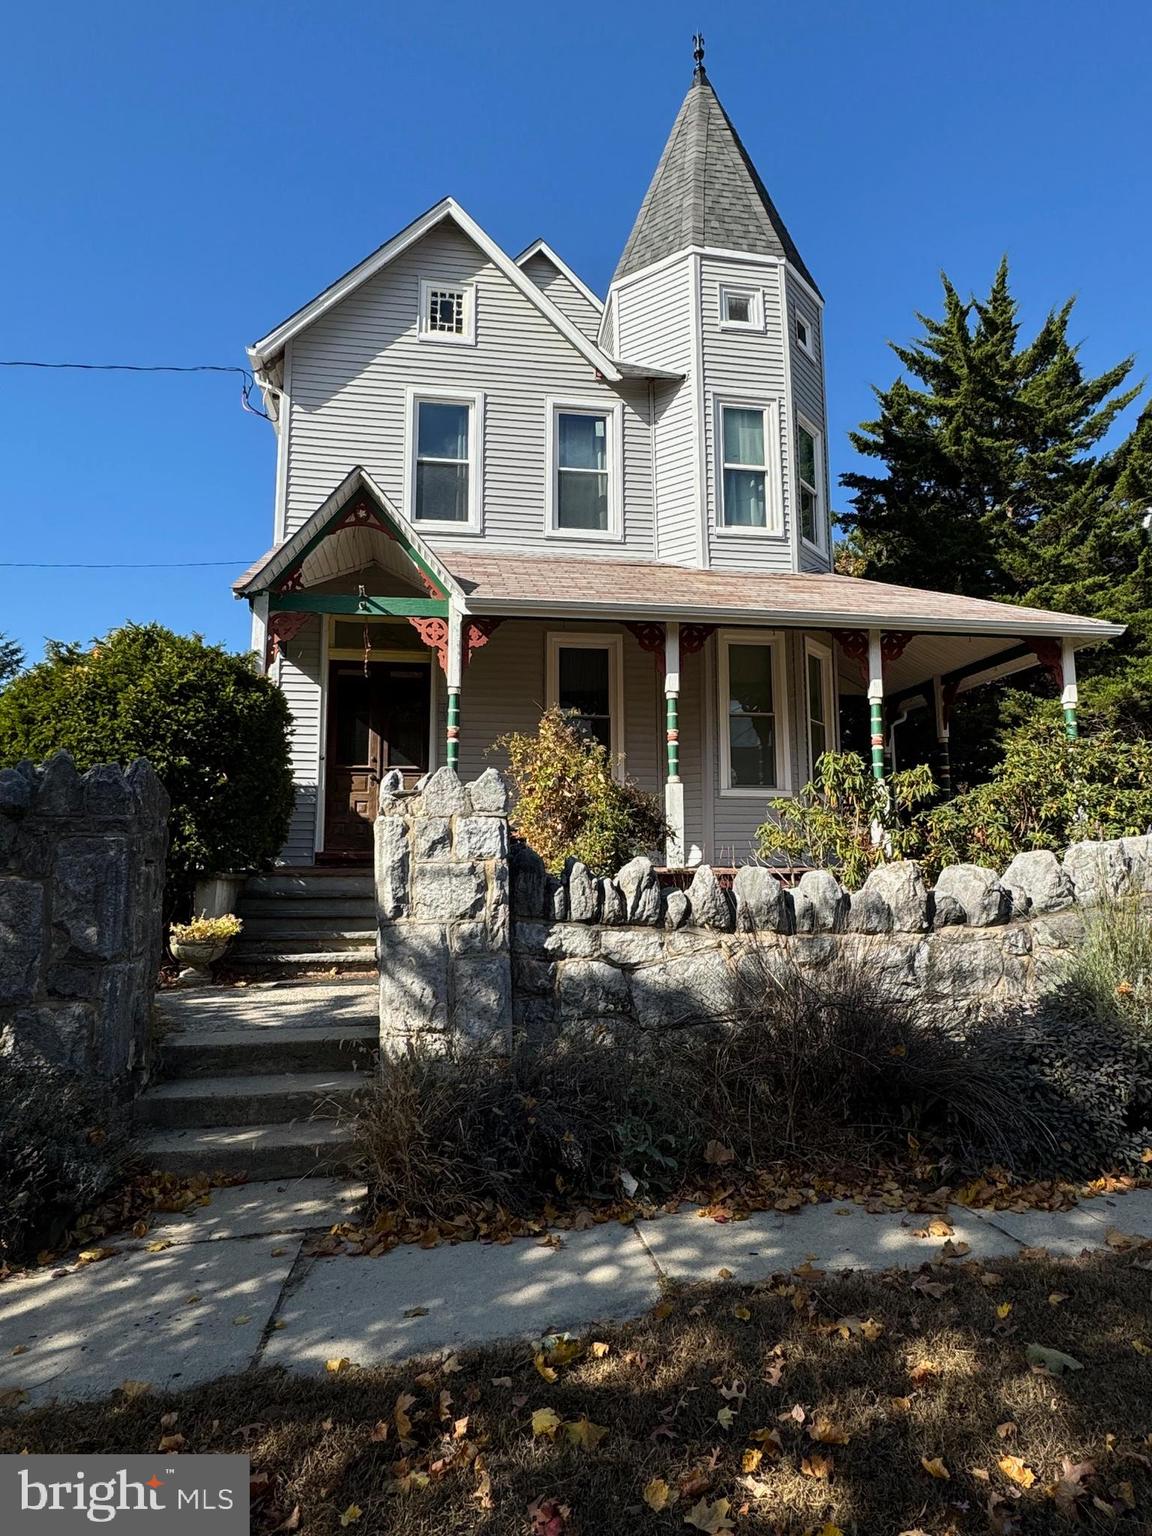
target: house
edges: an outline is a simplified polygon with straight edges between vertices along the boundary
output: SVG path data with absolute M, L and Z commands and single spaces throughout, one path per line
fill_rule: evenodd
M 824 376 L 824 299 L 704 70 L 701 42 L 694 74 L 603 301 L 543 239 L 512 260 L 452 198 L 441 200 L 249 349 L 278 437 L 274 546 L 234 586 L 253 608 L 255 645 L 291 704 L 297 804 L 283 860 L 294 867 L 368 856 L 380 776 L 398 767 L 408 783 L 445 761 L 474 777 L 502 732 L 532 729 L 544 705 L 574 708 L 640 784 L 663 795 L 672 836 L 666 861 L 738 862 L 748 856 L 768 798 L 797 791 L 838 736 L 839 700 L 852 695 L 870 700 L 874 773 L 885 774 L 885 723 L 914 702 L 933 710 L 946 784 L 949 709 L 956 694 L 989 679 L 1042 664 L 1060 680 L 1069 730 L 1075 732 L 1075 650 L 1122 632 L 1097 620 L 855 579 L 833 573 Z

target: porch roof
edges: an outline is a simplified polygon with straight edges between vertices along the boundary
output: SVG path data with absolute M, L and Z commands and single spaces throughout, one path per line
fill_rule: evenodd
M 1082 646 L 1120 636 L 1125 626 L 1101 620 L 828 573 L 770 573 L 746 570 L 695 569 L 649 561 L 543 555 L 539 557 L 468 549 L 446 549 L 438 553 L 463 594 L 465 609 L 476 614 L 597 616 L 850 629 L 897 628 L 937 634 L 1069 638 Z

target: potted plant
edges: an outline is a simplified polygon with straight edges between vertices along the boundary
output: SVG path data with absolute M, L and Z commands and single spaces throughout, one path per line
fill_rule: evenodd
M 187 968 L 181 972 L 181 979 L 206 981 L 211 979 L 211 966 L 223 957 L 232 941 L 240 932 L 243 926 L 241 920 L 232 913 L 210 918 L 202 916 L 184 924 L 173 924 L 170 928 L 170 948 L 174 958 Z

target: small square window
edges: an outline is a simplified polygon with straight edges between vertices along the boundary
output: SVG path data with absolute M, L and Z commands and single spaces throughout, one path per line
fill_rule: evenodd
M 474 290 L 468 285 L 458 285 L 430 280 L 421 280 L 420 288 L 419 336 L 423 339 L 467 343 L 474 341 Z
M 808 320 L 798 312 L 795 317 L 795 333 L 798 346 L 810 357 L 815 357 L 813 330 Z
M 723 329 L 763 330 L 761 292 L 757 289 L 720 286 L 720 322 Z

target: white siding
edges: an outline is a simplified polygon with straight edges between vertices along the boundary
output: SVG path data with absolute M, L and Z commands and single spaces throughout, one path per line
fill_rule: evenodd
M 821 308 L 790 272 L 786 272 L 787 328 L 794 413 L 800 413 L 819 428 L 823 437 L 823 492 L 826 512 L 831 509 L 826 403 L 824 376 L 824 344 Z M 829 534 L 829 549 L 822 554 L 798 540 L 800 568 L 806 570 L 827 570 L 831 568 L 831 538 Z M 796 339 L 795 319 L 798 313 L 805 319 L 813 342 L 814 359 L 808 356 Z
M 710 565 L 721 568 L 789 571 L 794 566 L 790 537 L 791 506 L 788 491 L 788 469 L 791 455 L 787 424 L 784 343 L 778 266 L 761 267 L 705 256 L 701 270 L 702 351 L 704 374 L 704 422 Z M 779 490 L 783 518 L 781 534 L 727 533 L 717 530 L 720 517 L 720 470 L 717 439 L 718 403 L 726 398 L 777 405 L 780 428 L 780 460 L 783 482 Z M 720 287 L 756 288 L 762 296 L 764 327 L 762 331 L 721 330 Z
M 405 387 L 474 389 L 484 393 L 484 539 L 487 547 L 516 551 L 535 545 L 570 554 L 651 558 L 653 549 L 648 387 L 642 380 L 609 387 L 552 324 L 457 228 L 441 224 L 291 342 L 292 405 L 287 490 L 287 531 L 296 529 L 353 466 L 362 464 L 401 507 L 406 507 Z M 624 541 L 545 538 L 545 401 L 549 394 L 624 403 Z M 476 284 L 476 344 L 472 346 L 418 340 L 418 285 L 421 277 Z M 469 535 L 429 533 L 429 542 L 442 547 L 458 544 Z
M 594 341 L 598 335 L 602 313 L 552 262 L 541 250 L 521 264 L 521 269 L 582 332 Z
M 290 750 L 296 798 L 289 835 L 280 857 L 287 864 L 311 864 L 314 858 L 322 728 L 322 707 L 324 690 L 322 686 L 321 619 L 313 616 L 293 639 L 282 645 L 282 654 L 274 664 L 272 674 L 284 692 L 292 714 Z
M 617 355 L 685 374 L 683 383 L 657 383 L 653 392 L 655 436 L 657 526 L 655 554 L 659 560 L 697 566 L 701 560 L 700 516 L 698 498 L 698 416 L 696 397 L 698 382 L 694 365 L 694 331 L 697 299 L 692 258 L 686 258 L 617 288 L 613 295 Z

